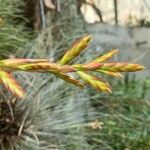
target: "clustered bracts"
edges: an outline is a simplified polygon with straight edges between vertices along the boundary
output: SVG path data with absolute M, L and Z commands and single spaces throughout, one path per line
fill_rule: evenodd
M 110 92 L 111 92 L 111 89 L 109 84 L 101 79 L 101 78 L 95 76 L 90 73 L 95 72 L 106 74 L 109 75 L 113 77 L 123 77 L 121 73 L 119 72 L 132 72 L 142 70 L 144 69 L 144 67 L 138 64 L 127 63 L 117 62 L 108 63 L 104 63 L 104 61 L 106 61 L 119 51 L 117 50 L 113 50 L 94 60 L 90 62 L 83 64 L 70 64 L 70 62 L 80 54 L 89 44 L 91 40 L 91 36 L 87 35 L 85 35 L 74 43 L 72 46 L 63 56 L 57 63 L 48 61 L 50 60 L 44 59 L 9 59 L 1 60 L 0 63 L 0 82 L 8 89 L 13 93 L 19 97 L 22 98 L 24 97 L 24 92 L 22 88 L 12 76 L 12 72 L 17 71 L 35 72 L 48 73 L 54 74 L 56 76 L 70 83 L 80 87 L 84 88 L 87 83 L 96 89 L 103 91 Z M 68 75 L 68 73 L 73 73 L 73 72 L 77 74 L 81 77 L 84 82 L 84 83 Z

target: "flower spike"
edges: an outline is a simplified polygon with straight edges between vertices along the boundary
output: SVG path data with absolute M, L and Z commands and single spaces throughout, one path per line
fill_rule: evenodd
M 111 51 L 105 54 L 100 57 L 99 57 L 96 59 L 91 62 L 100 62 L 98 63 L 103 62 L 111 58 L 114 54 L 118 53 L 118 49 L 114 49 L 116 50 L 111 50 Z
M 126 63 L 122 63 L 116 62 L 114 63 L 91 63 L 83 65 L 82 64 L 76 65 L 72 65 L 77 69 L 87 71 L 99 71 L 101 70 L 115 72 L 131 72 L 143 70 L 145 67 L 138 64 Z
M 84 36 L 78 40 L 73 44 L 72 48 L 71 48 L 67 51 L 59 62 L 59 64 L 64 65 L 64 64 L 68 64 L 68 63 L 79 55 L 88 45 L 91 40 L 91 36 L 87 35 Z
M 113 50 L 94 60 L 88 63 L 84 64 L 80 64 L 66 65 L 72 60 L 78 56 L 88 45 L 91 39 L 91 36 L 87 35 L 85 35 L 80 39 L 76 42 L 74 44 L 64 55 L 61 60 L 57 63 L 53 63 L 46 59 L 9 59 L 1 60 L 0 63 L 0 81 L 7 89 L 20 98 L 24 98 L 24 92 L 23 90 L 15 80 L 14 80 L 12 76 L 12 72 L 17 71 L 35 72 L 46 73 L 50 73 L 64 80 L 65 81 L 70 83 L 81 88 L 84 88 L 85 84 L 74 78 L 68 75 L 67 73 L 73 73 L 73 72 L 77 74 L 83 79 L 85 83 L 90 85 L 94 88 L 98 90 L 107 92 L 111 93 L 111 89 L 109 84 L 101 79 L 92 75 L 91 73 L 94 72 L 101 73 L 114 77 L 119 77 L 119 78 L 123 77 L 120 72 L 130 72 L 142 70 L 144 69 L 144 67 L 138 64 L 126 63 L 118 62 L 108 63 L 103 63 L 110 58 L 119 51 L 117 50 Z
M 77 73 L 86 83 L 90 85 L 96 89 L 101 91 L 105 91 L 111 93 L 112 93 L 110 87 L 108 83 L 106 83 L 99 78 L 93 76 L 86 73 L 82 71 L 78 71 Z
M 5 71 L 0 69 L 0 80 L 2 84 L 3 82 L 3 84 L 7 89 L 18 97 L 21 98 L 23 98 L 25 93 L 24 94 L 24 90 L 22 88 L 13 77 L 12 74 L 9 73 Z

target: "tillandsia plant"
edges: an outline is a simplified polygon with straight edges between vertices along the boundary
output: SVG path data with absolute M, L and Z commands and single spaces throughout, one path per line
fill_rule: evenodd
M 111 93 L 111 89 L 109 84 L 101 79 L 101 78 L 95 76 L 89 73 L 96 72 L 102 73 L 115 77 L 123 77 L 120 72 L 130 72 L 142 70 L 144 69 L 144 67 L 138 64 L 126 63 L 115 62 L 111 63 L 103 63 L 110 58 L 116 53 L 119 51 L 117 50 L 113 50 L 94 60 L 90 62 L 83 64 L 70 64 L 72 60 L 76 58 L 89 44 L 91 40 L 91 36 L 87 35 L 85 35 L 74 43 L 72 47 L 68 50 L 58 62 L 50 62 L 49 60 L 45 59 L 9 59 L 1 60 L 0 63 L 0 80 L 3 85 L 13 93 L 20 98 L 24 98 L 24 92 L 22 88 L 12 76 L 12 72 L 17 71 L 35 72 L 46 73 L 50 73 L 70 83 L 80 87 L 84 88 L 86 84 L 88 84 L 98 90 L 109 92 Z M 69 75 L 67 74 L 69 73 L 75 73 L 79 75 L 84 82 L 84 83 L 76 79 Z
M 39 74 L 35 75 L 28 75 L 23 73 L 22 77 L 30 79 L 30 81 L 23 79 L 26 84 L 25 89 L 27 90 L 27 94 L 24 100 L 19 100 L 16 98 L 12 97 L 7 94 L 1 95 L 0 108 L 0 150 L 58 150 L 68 150 L 89 149 L 93 146 L 86 140 L 86 136 L 90 135 L 94 130 L 100 131 L 103 126 L 101 119 L 97 118 L 93 115 L 95 111 L 91 107 L 88 100 L 88 96 L 83 96 L 84 92 L 79 93 L 78 89 L 76 90 L 71 90 L 64 82 L 60 82 L 60 80 L 56 78 L 55 82 L 49 82 L 49 78 L 44 78 L 48 75 Z M 92 136 L 89 138 L 92 139 Z

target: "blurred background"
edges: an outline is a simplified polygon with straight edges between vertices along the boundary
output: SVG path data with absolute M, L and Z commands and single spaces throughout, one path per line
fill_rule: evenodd
M 93 89 L 89 88 L 82 90 L 67 84 L 59 79 L 49 78 L 49 74 L 42 77 L 37 75 L 39 79 L 34 82 L 37 86 L 35 90 L 29 80 L 29 74 L 21 73 L 21 76 L 24 76 L 24 81 L 20 80 L 27 89 L 27 96 L 29 93 L 31 99 L 33 99 L 30 89 L 40 98 L 39 103 L 43 102 L 45 98 L 53 107 L 49 107 L 51 114 L 51 124 L 50 128 L 56 127 L 57 131 L 57 140 L 47 140 L 47 136 L 41 139 L 45 138 L 49 149 L 59 149 L 78 150 L 82 149 L 93 150 L 149 150 L 150 144 L 150 40 L 150 1 L 148 0 L 69 0 L 4 0 L 0 0 L 0 53 L 1 59 L 18 57 L 29 58 L 47 58 L 50 60 L 58 60 L 62 55 L 71 45 L 76 39 L 86 34 L 91 34 L 93 38 L 91 44 L 83 55 L 77 58 L 77 62 L 82 62 L 89 61 L 106 52 L 113 49 L 119 49 L 119 53 L 111 60 L 124 62 L 128 61 L 141 64 L 147 68 L 143 71 L 132 73 L 125 73 L 123 79 L 116 79 L 102 75 L 100 76 L 111 83 L 113 92 L 112 94 L 107 94 L 98 92 Z M 96 121 L 100 122 L 102 125 L 99 129 L 87 128 L 88 124 Z M 48 90 L 42 89 L 42 94 L 36 90 L 43 86 Z M 46 127 L 41 129 L 48 133 L 53 133 Z M 44 147 L 41 143 L 41 149 Z M 49 104 L 44 103 L 44 106 Z

